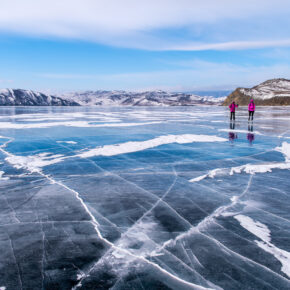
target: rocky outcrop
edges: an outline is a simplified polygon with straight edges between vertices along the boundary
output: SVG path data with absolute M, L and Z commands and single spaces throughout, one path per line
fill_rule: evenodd
M 15 89 L 5 89 L 0 91 L 0 105 L 3 106 L 80 106 L 77 102 L 70 100 L 63 99 L 59 97 L 49 95 L 29 90 Z
M 224 102 L 223 105 L 229 105 L 233 101 L 240 105 L 247 105 L 251 99 L 254 99 L 256 105 L 273 106 L 279 106 L 290 105 L 290 80 L 279 78 L 281 79 L 274 79 L 266 81 L 252 88 L 238 88 L 229 95 Z

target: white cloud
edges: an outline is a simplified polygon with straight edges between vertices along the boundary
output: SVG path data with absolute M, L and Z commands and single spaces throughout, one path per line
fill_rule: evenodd
M 0 31 L 35 36 L 55 37 L 88 40 L 111 45 L 136 48 L 158 50 L 189 50 L 254 48 L 274 46 L 288 46 L 290 41 L 287 37 L 285 25 L 279 27 L 279 19 L 288 19 L 290 4 L 288 0 L 201 0 L 149 0 L 145 1 L 127 0 L 27 0 L 0 0 L 1 4 L 0 15 Z M 261 35 L 261 31 L 255 33 L 255 25 L 261 21 L 268 21 L 275 20 L 272 22 L 273 32 L 265 31 L 265 35 Z M 187 27 L 190 31 L 190 36 L 175 35 L 168 33 L 162 33 L 162 30 L 178 29 Z M 188 44 L 191 37 L 195 44 Z M 250 22 L 254 24 L 252 28 L 247 26 Z M 173 45 L 177 40 L 181 45 Z M 280 39 L 275 39 L 278 33 Z M 236 39 L 240 35 L 242 39 Z M 285 31 L 285 35 L 281 32 Z
M 251 49 L 260 48 L 283 47 L 289 47 L 290 45 L 290 38 L 285 40 L 262 41 L 243 41 L 225 42 L 221 43 L 199 44 L 186 44 L 169 47 L 165 48 L 164 50 L 188 51 L 214 50 L 236 50 Z

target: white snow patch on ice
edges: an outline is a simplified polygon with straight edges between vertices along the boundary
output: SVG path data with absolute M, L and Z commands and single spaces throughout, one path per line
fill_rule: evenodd
M 209 177 L 210 178 L 214 178 L 214 177 L 227 174 L 227 170 L 229 169 L 223 168 L 219 168 L 211 170 L 206 174 L 189 180 L 189 182 L 197 182 Z
M 236 215 L 234 218 L 238 220 L 240 223 L 242 227 L 243 227 L 253 234 L 258 237 L 262 240 L 266 242 L 270 242 L 271 240 L 271 233 L 267 226 L 263 224 L 258 221 L 254 221 L 254 220 L 247 216 L 241 215 Z
M 248 174 L 272 172 L 273 169 L 290 169 L 290 163 L 280 162 L 279 163 L 259 164 L 248 164 L 236 167 L 232 167 L 229 174 L 231 175 L 244 172 Z
M 73 141 L 57 141 L 57 143 L 61 143 L 72 144 L 77 144 L 77 142 Z
M 223 168 L 216 168 L 218 169 L 211 170 L 208 175 L 208 177 L 213 178 L 217 175 L 219 175 L 223 173 L 224 173 L 225 169 Z
M 285 155 L 286 162 L 290 162 L 290 143 L 284 142 L 283 142 L 281 147 L 276 147 L 275 150 L 280 152 Z
M 265 251 L 273 255 L 276 259 L 280 261 L 282 265 L 281 270 L 283 272 L 289 277 L 290 277 L 290 253 L 277 247 L 272 243 L 271 242 L 271 233 L 268 227 L 260 222 L 259 221 L 255 221 L 251 218 L 247 216 L 241 215 L 237 215 L 233 217 L 238 220 L 240 223 L 242 227 L 243 227 L 261 240 L 262 241 L 259 241 L 255 240 L 255 243 L 261 248 Z
M 198 182 L 206 178 L 213 178 L 216 176 L 228 174 L 230 175 L 239 174 L 243 172 L 247 173 L 248 174 L 265 173 L 270 172 L 274 169 L 290 170 L 290 144 L 286 142 L 283 142 L 281 146 L 282 147 L 276 147 L 275 150 L 281 152 L 285 157 L 285 162 L 277 162 L 258 164 L 247 164 L 235 167 L 229 168 L 219 168 L 211 170 L 206 174 L 204 175 L 199 176 L 189 180 L 189 182 Z
M 41 154 L 29 156 L 23 156 L 11 155 L 5 158 L 5 160 L 11 164 L 17 169 L 26 169 L 30 171 L 31 172 L 40 172 L 40 168 L 60 162 L 64 159 L 64 156 L 59 154 L 55 155 L 53 155 L 50 153 L 41 153 Z
M 3 175 L 5 172 L 4 171 L 0 171 L 0 180 L 7 180 L 10 178 L 8 177 L 3 177 Z M 0 290 L 1 290 L 1 289 L 0 288 Z
M 277 162 L 279 163 L 259 164 L 248 164 L 240 166 L 229 168 L 228 169 L 224 168 L 220 169 L 220 168 L 209 171 L 208 174 L 203 175 L 189 180 L 189 182 L 197 182 L 202 180 L 206 178 L 213 178 L 216 176 L 224 175 L 226 174 L 230 175 L 239 174 L 243 172 L 250 174 L 272 172 L 273 169 L 290 169 L 290 162 Z
M 225 142 L 228 140 L 217 136 L 205 135 L 198 135 L 187 134 L 183 135 L 170 135 L 162 136 L 152 139 L 145 141 L 131 141 L 119 144 L 107 145 L 89 150 L 83 152 L 75 155 L 69 156 L 59 155 L 61 154 L 53 155 L 50 153 L 46 152 L 35 155 L 25 156 L 10 155 L 4 159 L 15 167 L 15 168 L 19 169 L 21 168 L 29 170 L 31 172 L 40 172 L 41 168 L 43 167 L 61 162 L 67 159 L 78 158 L 87 158 L 95 156 L 111 156 L 141 151 L 163 145 L 167 144 L 176 143 L 183 144 L 187 143 L 200 142 Z
M 163 145 L 174 143 L 183 144 L 197 142 L 225 142 L 228 140 L 217 136 L 205 135 L 201 135 L 186 134 L 182 135 L 170 135 L 162 136 L 152 139 L 145 141 L 131 141 L 124 143 L 112 145 L 108 145 L 89 150 L 80 154 L 75 155 L 82 158 L 86 158 L 96 156 L 110 156 L 129 153 L 141 151 Z
M 195 178 L 190 179 L 189 182 L 198 182 L 208 177 L 208 174 L 204 174 L 206 175 L 202 175 Z
M 280 261 L 282 265 L 281 270 L 283 272 L 290 278 L 290 253 L 277 247 L 271 243 L 267 243 L 259 241 L 256 241 L 257 245 L 266 251 L 267 252 L 273 255 L 276 259 Z

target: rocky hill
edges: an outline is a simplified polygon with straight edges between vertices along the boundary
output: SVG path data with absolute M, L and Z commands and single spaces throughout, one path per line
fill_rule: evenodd
M 0 105 L 3 106 L 80 106 L 76 101 L 63 99 L 62 98 L 28 90 L 16 89 L 2 89 L 0 92 Z
M 255 103 L 258 105 L 272 106 L 285 105 L 290 105 L 290 80 L 281 78 L 275 79 L 268 80 L 252 88 L 238 88 L 229 95 L 224 102 L 223 105 L 229 105 L 233 100 L 240 105 L 246 105 L 249 103 L 250 99 L 254 99 Z

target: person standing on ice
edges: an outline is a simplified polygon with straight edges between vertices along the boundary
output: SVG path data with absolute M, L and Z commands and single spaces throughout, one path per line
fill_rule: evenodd
M 235 104 L 234 100 L 229 106 L 231 114 L 230 117 L 231 122 L 233 119 L 235 122 L 235 110 L 238 106 L 238 104 Z
M 248 107 L 249 116 L 248 121 L 252 120 L 253 122 L 253 117 L 255 110 L 255 105 L 253 99 L 252 99 L 249 104 Z

